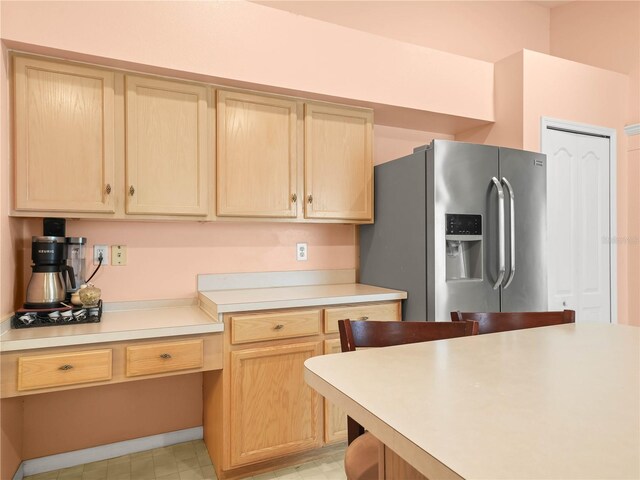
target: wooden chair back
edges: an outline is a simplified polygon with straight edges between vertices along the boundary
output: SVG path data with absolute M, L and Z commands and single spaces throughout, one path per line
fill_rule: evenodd
M 430 341 L 474 335 L 478 334 L 478 325 L 477 321 L 451 322 L 415 322 L 403 321 L 399 322 L 391 321 L 351 321 L 347 319 L 338 321 L 342 352 L 355 351 L 357 347 L 381 347 Z M 364 428 L 349 416 L 347 420 L 348 436 L 348 444 L 352 443 L 356 438 L 364 433 Z
M 479 326 L 479 334 L 483 334 L 555 325 L 571 323 L 575 323 L 575 311 L 571 310 L 565 310 L 563 311 L 533 312 L 461 312 L 459 311 L 451 312 L 451 320 L 454 322 L 474 320 L 478 322 Z
M 341 348 L 343 352 L 356 350 L 356 347 L 381 347 L 430 341 L 473 335 L 478 333 L 478 322 L 470 321 L 462 323 L 444 322 L 404 321 L 399 322 L 391 321 L 351 321 L 347 319 L 337 321 L 340 333 Z

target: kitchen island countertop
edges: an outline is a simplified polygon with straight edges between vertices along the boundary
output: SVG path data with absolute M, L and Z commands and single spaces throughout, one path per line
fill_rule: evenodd
M 640 363 L 640 328 L 626 325 L 579 323 L 521 330 L 312 357 L 305 361 L 305 378 L 308 384 L 358 422 L 427 478 L 470 479 L 572 479 L 640 478 Z

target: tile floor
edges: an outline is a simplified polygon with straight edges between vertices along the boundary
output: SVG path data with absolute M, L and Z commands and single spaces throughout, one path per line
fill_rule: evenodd
M 96 462 L 25 477 L 24 480 L 217 480 L 216 475 L 205 446 L 202 440 L 193 441 Z M 322 460 L 313 461 L 248 478 L 255 480 L 346 480 L 343 465 L 343 453 L 339 452 L 333 456 Z

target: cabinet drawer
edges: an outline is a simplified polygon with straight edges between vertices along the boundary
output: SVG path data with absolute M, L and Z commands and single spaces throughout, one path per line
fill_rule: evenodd
M 63 386 L 90 382 L 111 380 L 112 376 L 112 349 L 98 350 L 36 356 L 22 357 L 18 358 L 18 390 L 21 391 L 42 388 Z
M 330 308 L 324 309 L 324 329 L 325 333 L 329 333 L 338 332 L 338 320 L 344 319 L 355 320 L 392 321 L 401 321 L 400 302 L 392 302 L 394 303 L 374 304 Z
M 130 346 L 126 348 L 126 377 L 134 376 L 156 374 L 188 369 L 195 369 L 203 367 L 203 339 L 190 340 L 175 342 L 156 343 L 145 345 Z
M 318 334 L 321 310 L 306 310 L 283 313 L 260 314 L 246 315 L 235 315 L 231 317 L 231 335 L 233 344 L 245 343 L 250 342 L 283 338 L 290 338 Z

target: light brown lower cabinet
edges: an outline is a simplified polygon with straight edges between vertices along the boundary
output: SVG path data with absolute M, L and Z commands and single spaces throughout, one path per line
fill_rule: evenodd
M 306 307 L 254 312 L 224 313 L 224 366 L 222 371 L 204 372 L 204 438 L 219 479 L 247 477 L 277 468 L 324 455 L 331 445 L 346 441 L 346 414 L 333 406 L 308 386 L 304 380 L 304 363 L 309 357 L 341 351 L 336 321 L 343 318 L 354 320 L 366 317 L 371 320 L 396 321 L 401 319 L 400 301 L 321 307 Z
M 182 336 L 54 347 L 30 350 L 3 352 L 0 356 L 0 394 L 2 398 L 119 383 L 159 377 L 221 369 L 223 365 L 223 348 L 222 333 L 213 333 Z
M 287 345 L 271 346 L 231 352 L 231 443 L 231 466 L 238 466 L 320 446 L 321 442 L 319 407 L 321 399 L 315 391 L 299 380 L 303 377 L 304 360 L 321 354 L 321 343 L 316 341 Z
M 324 439 L 325 443 L 330 444 L 344 441 L 347 437 L 347 415 L 342 409 L 336 406 L 326 399 L 324 399 Z M 340 338 L 324 340 L 324 353 L 328 354 L 341 352 Z

